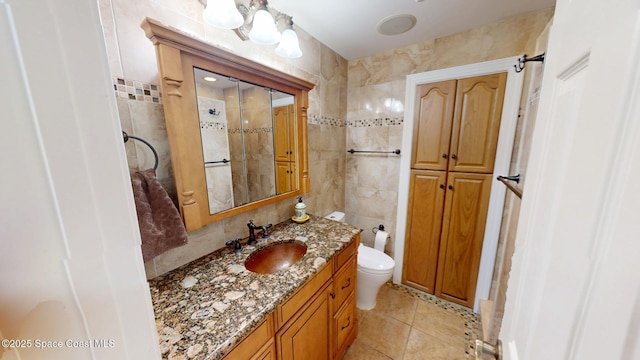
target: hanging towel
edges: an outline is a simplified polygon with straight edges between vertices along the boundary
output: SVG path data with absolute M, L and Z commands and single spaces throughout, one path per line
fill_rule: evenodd
M 186 244 L 188 240 L 187 234 L 179 212 L 156 177 L 154 168 L 131 174 L 132 185 L 142 242 L 143 260 L 147 261 L 173 248 Z

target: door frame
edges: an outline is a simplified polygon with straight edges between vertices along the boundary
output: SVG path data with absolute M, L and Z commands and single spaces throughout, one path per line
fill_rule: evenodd
M 514 66 L 520 56 L 506 58 L 408 75 L 406 79 L 406 86 L 405 109 L 401 152 L 406 155 L 401 158 L 399 179 L 396 234 L 394 253 L 396 266 L 394 270 L 393 283 L 401 284 L 403 267 L 410 175 L 411 154 L 412 152 L 416 87 L 422 84 L 459 78 L 478 76 L 502 72 L 507 72 L 507 79 L 493 175 L 494 180 L 498 175 L 508 175 L 516 130 L 524 76 L 524 72 L 517 73 Z M 502 217 L 506 188 L 496 180 L 491 188 L 489 205 L 473 310 L 478 313 L 480 299 L 488 299 L 492 281 Z

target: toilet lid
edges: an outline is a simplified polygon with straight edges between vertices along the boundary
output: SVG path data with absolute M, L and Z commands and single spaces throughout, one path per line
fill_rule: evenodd
M 361 244 L 358 248 L 358 265 L 368 269 L 379 270 L 388 270 L 392 269 L 396 265 L 393 259 L 384 253 L 380 251 L 374 249 Z

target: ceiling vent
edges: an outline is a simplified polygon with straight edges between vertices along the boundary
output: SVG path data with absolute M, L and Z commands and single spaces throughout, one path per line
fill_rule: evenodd
M 377 25 L 377 29 L 378 33 L 388 36 L 398 35 L 404 33 L 408 31 L 414 27 L 416 23 L 416 17 L 412 15 L 406 14 L 400 15 L 395 15 L 387 17 L 381 20 Z

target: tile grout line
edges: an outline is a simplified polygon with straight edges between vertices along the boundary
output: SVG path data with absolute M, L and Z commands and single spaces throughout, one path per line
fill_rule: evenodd
M 479 319 L 478 316 L 469 310 L 457 304 L 452 303 L 429 294 L 423 293 L 405 286 L 388 282 L 386 285 L 401 291 L 411 296 L 437 306 L 445 310 L 453 310 L 454 313 L 462 317 L 466 327 L 464 335 L 466 342 L 465 353 L 469 359 L 473 359 L 475 350 L 475 339 L 479 337 L 477 336 Z M 415 320 L 415 313 L 414 315 L 414 322 Z

